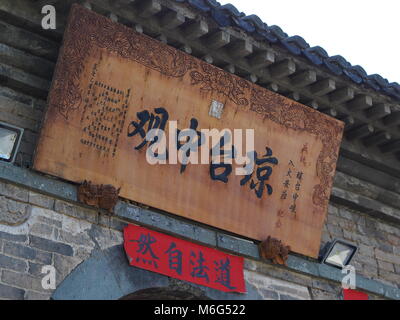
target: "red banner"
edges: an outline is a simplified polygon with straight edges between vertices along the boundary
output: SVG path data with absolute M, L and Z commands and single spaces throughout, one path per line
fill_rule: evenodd
M 227 292 L 246 292 L 243 270 L 243 258 L 227 254 L 217 250 L 196 244 L 141 227 L 132 225 L 128 225 L 124 230 L 124 246 L 130 265 L 179 279 L 213 288 L 219 290 Z
M 354 290 L 350 289 L 343 289 L 343 300 L 369 300 L 368 294 Z

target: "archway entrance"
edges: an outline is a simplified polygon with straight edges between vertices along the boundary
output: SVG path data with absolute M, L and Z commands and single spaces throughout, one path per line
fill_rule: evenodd
M 56 289 L 52 296 L 53 300 L 117 300 L 121 299 L 142 300 L 148 299 L 159 300 L 191 300 L 195 299 L 206 300 L 226 300 L 261 299 L 261 295 L 253 286 L 248 283 L 246 284 L 247 294 L 228 293 L 168 277 L 163 275 L 138 268 L 130 266 L 126 256 L 122 245 L 118 245 L 104 250 L 95 250 L 92 255 L 73 270 Z
M 191 292 L 182 290 L 176 290 L 169 288 L 149 288 L 147 289 L 139 290 L 133 293 L 127 295 L 119 299 L 122 300 L 211 300 L 207 296 L 195 294 Z

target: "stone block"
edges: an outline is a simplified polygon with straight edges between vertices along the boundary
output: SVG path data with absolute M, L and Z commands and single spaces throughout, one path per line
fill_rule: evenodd
M 15 270 L 13 271 L 25 272 L 27 269 L 27 265 L 26 261 L 19 259 L 14 258 L 3 254 L 0 254 L 0 268 L 2 269 Z
M 31 246 L 48 252 L 58 253 L 62 255 L 71 256 L 73 255 L 73 248 L 69 245 L 59 242 L 57 242 L 39 237 L 31 235 L 29 236 L 30 244 Z
M 46 290 L 42 287 L 41 283 L 42 277 L 35 277 L 28 274 L 26 274 L 5 270 L 4 269 L 1 279 L 3 283 L 21 288 L 42 292 L 46 292 Z
M 3 252 L 8 255 L 23 259 L 35 261 L 44 263 L 45 264 L 51 264 L 52 257 L 50 253 L 41 251 L 30 247 L 14 243 L 6 242 L 3 248 Z
M 376 259 L 383 261 L 388 262 L 395 264 L 400 264 L 400 256 L 388 253 L 378 249 L 375 249 L 375 253 Z
M 58 200 L 55 201 L 55 205 L 54 207 L 56 212 L 62 213 L 70 216 L 89 221 L 93 223 L 97 223 L 98 221 L 98 213 L 96 210 L 90 209 L 69 203 L 64 201 Z
M 0 298 L 4 299 L 17 300 L 23 300 L 24 298 L 25 291 L 21 289 L 6 285 L 2 284 L 0 284 Z
M 31 191 L 29 193 L 29 203 L 45 208 L 49 209 L 53 209 L 55 200 L 53 198 Z
M 391 272 L 395 272 L 394 267 L 395 266 L 391 263 L 386 262 L 378 260 L 378 264 L 379 270 L 382 270 Z
M 51 292 L 47 293 L 40 293 L 33 291 L 28 290 L 25 294 L 25 300 L 49 300 L 50 298 L 52 293 Z
M 13 234 L 1 231 L 0 232 L 0 239 L 2 239 L 15 242 L 26 242 L 27 240 L 27 236 L 23 234 Z

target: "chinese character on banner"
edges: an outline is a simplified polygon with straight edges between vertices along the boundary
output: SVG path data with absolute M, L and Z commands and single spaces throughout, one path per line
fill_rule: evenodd
M 178 279 L 202 285 L 226 292 L 235 292 L 246 293 L 243 269 L 243 258 L 231 255 L 218 250 L 203 246 L 157 232 L 141 227 L 132 225 L 128 225 L 124 230 L 124 246 L 130 265 L 172 277 Z

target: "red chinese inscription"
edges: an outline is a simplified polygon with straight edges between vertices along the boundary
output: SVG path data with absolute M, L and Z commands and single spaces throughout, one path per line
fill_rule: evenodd
M 227 254 L 218 250 L 203 246 L 137 226 L 129 225 L 124 230 L 124 246 L 130 265 L 179 279 L 213 288 L 219 290 L 227 292 L 237 292 L 246 293 L 243 271 L 243 258 Z

